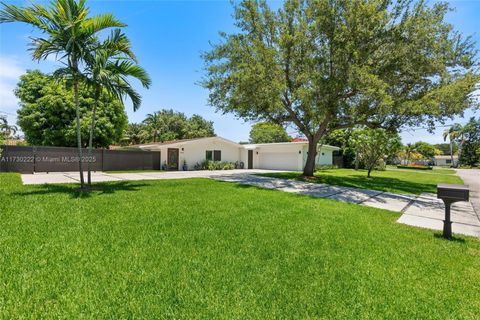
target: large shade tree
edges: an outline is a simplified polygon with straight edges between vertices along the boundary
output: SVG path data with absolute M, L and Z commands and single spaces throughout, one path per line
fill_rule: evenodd
M 14 93 L 19 100 L 18 118 L 17 122 L 24 134 L 26 140 L 29 144 L 36 145 L 73 147 L 77 146 L 75 98 L 65 80 L 60 80 L 51 76 L 35 70 L 22 75 Z M 82 147 L 86 147 L 88 140 L 92 115 L 92 105 L 97 101 L 99 111 L 96 113 L 97 123 L 92 143 L 93 147 L 107 147 L 120 141 L 128 121 L 124 108 L 119 99 L 105 92 L 101 93 L 100 97 L 95 97 L 94 89 L 83 82 L 79 84 L 79 107 L 81 115 L 80 124 L 81 129 Z
M 244 0 L 235 7 L 235 32 L 231 34 L 221 33 L 222 39 L 203 55 L 206 65 L 206 74 L 201 84 L 210 91 L 208 102 L 222 112 L 230 112 L 241 118 L 257 121 L 264 120 L 279 123 L 292 123 L 308 139 L 309 145 L 304 175 L 313 175 L 319 140 L 333 130 L 361 125 L 374 128 L 379 127 L 394 131 L 399 130 L 402 126 L 426 123 L 432 126 L 437 121 L 461 112 L 471 104 L 470 94 L 478 78 L 473 70 L 475 62 L 475 52 L 470 38 L 465 39 L 444 20 L 449 8 L 446 3 L 435 3 L 430 6 L 423 1 L 361 0 L 287 0 L 279 11 L 272 11 L 265 1 Z
M 54 56 L 66 66 L 65 70 L 71 79 L 76 113 L 76 130 L 81 188 L 84 189 L 84 181 L 82 161 L 82 152 L 79 93 L 79 84 L 82 74 L 82 66 L 87 55 L 98 46 L 98 34 L 106 29 L 114 27 L 125 27 L 123 23 L 114 18 L 113 14 L 103 14 L 89 17 L 89 10 L 85 4 L 85 0 L 52 0 L 48 6 L 44 6 L 37 4 L 31 4 L 25 7 L 21 7 L 5 3 L 0 11 L 0 23 L 21 22 L 32 26 L 42 33 L 42 36 L 31 36 L 31 43 L 32 57 L 36 60 L 43 60 L 50 56 Z

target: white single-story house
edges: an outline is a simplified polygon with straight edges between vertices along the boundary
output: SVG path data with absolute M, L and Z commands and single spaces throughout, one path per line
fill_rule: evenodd
M 453 158 L 453 164 L 452 161 L 452 157 L 449 155 L 439 155 L 433 157 L 434 165 L 437 166 L 450 166 L 457 167 L 458 163 L 458 156 L 454 155 Z
M 308 141 L 274 143 L 254 144 L 240 144 L 221 137 L 213 137 L 192 139 L 145 144 L 136 146 L 143 150 L 160 152 L 160 160 L 161 164 L 166 164 L 169 170 L 181 170 L 184 163 L 186 163 L 189 170 L 193 170 L 195 164 L 200 163 L 205 160 L 222 161 L 236 163 L 243 163 L 245 169 L 266 169 L 289 170 L 302 171 L 307 157 Z M 320 165 L 333 165 L 333 151 L 340 149 L 337 147 L 326 145 L 319 147 L 316 163 Z

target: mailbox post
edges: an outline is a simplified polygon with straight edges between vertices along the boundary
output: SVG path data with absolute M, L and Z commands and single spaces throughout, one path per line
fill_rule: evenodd
M 445 184 L 437 184 L 437 198 L 442 199 L 445 205 L 445 217 L 443 229 L 443 237 L 448 239 L 452 239 L 451 220 L 451 204 L 460 201 L 469 201 L 469 189 L 467 185 Z

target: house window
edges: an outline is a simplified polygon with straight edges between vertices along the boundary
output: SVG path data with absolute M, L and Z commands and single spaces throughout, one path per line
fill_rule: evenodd
M 451 159 L 447 159 L 446 162 L 446 164 L 451 164 L 452 163 Z
M 206 160 L 209 161 L 221 161 L 221 150 L 207 150 L 206 153 Z
M 214 150 L 214 161 L 221 161 L 221 151 L 219 150 Z
M 212 161 L 213 159 L 213 152 L 211 150 L 207 150 L 206 153 L 206 160 L 208 161 Z

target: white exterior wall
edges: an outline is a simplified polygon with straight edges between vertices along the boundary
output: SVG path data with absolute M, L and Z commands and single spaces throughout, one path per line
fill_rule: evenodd
M 452 163 L 451 163 L 451 158 L 445 159 L 447 158 L 434 158 L 434 162 L 436 166 L 457 166 L 458 162 L 458 158 L 456 157 L 454 157 L 453 165 Z M 447 163 L 447 160 L 450 161 L 450 163 Z
M 179 149 L 179 170 L 181 170 L 185 159 L 189 170 L 193 170 L 196 163 L 200 163 L 206 159 L 206 150 L 221 150 L 221 161 L 232 162 L 240 161 L 244 163 L 244 168 L 248 169 L 248 151 L 252 149 L 253 155 L 253 169 L 269 169 L 302 171 L 306 162 L 308 146 L 304 143 L 286 143 L 258 144 L 240 145 L 218 137 L 207 138 L 162 145 L 145 145 L 144 150 L 161 151 L 160 159 L 162 165 L 167 160 L 168 148 Z M 318 153 L 316 163 L 320 165 L 332 165 L 332 157 L 333 147 L 323 147 Z
M 221 161 L 232 162 L 240 161 L 240 149 L 239 147 L 225 141 L 218 139 L 206 139 L 204 140 L 200 140 L 188 141 L 184 143 L 172 145 L 171 146 L 167 145 L 161 147 L 161 163 L 163 164 L 167 157 L 168 148 L 179 148 L 179 168 L 180 170 L 185 160 L 188 166 L 189 170 L 193 170 L 194 165 L 203 161 L 206 160 L 206 150 L 221 150 Z
M 317 151 L 316 161 L 316 165 L 332 165 L 333 163 L 333 149 L 325 147 L 322 148 Z M 306 163 L 308 149 L 308 146 L 306 146 L 305 145 L 303 155 L 304 153 L 303 160 L 303 167 Z

